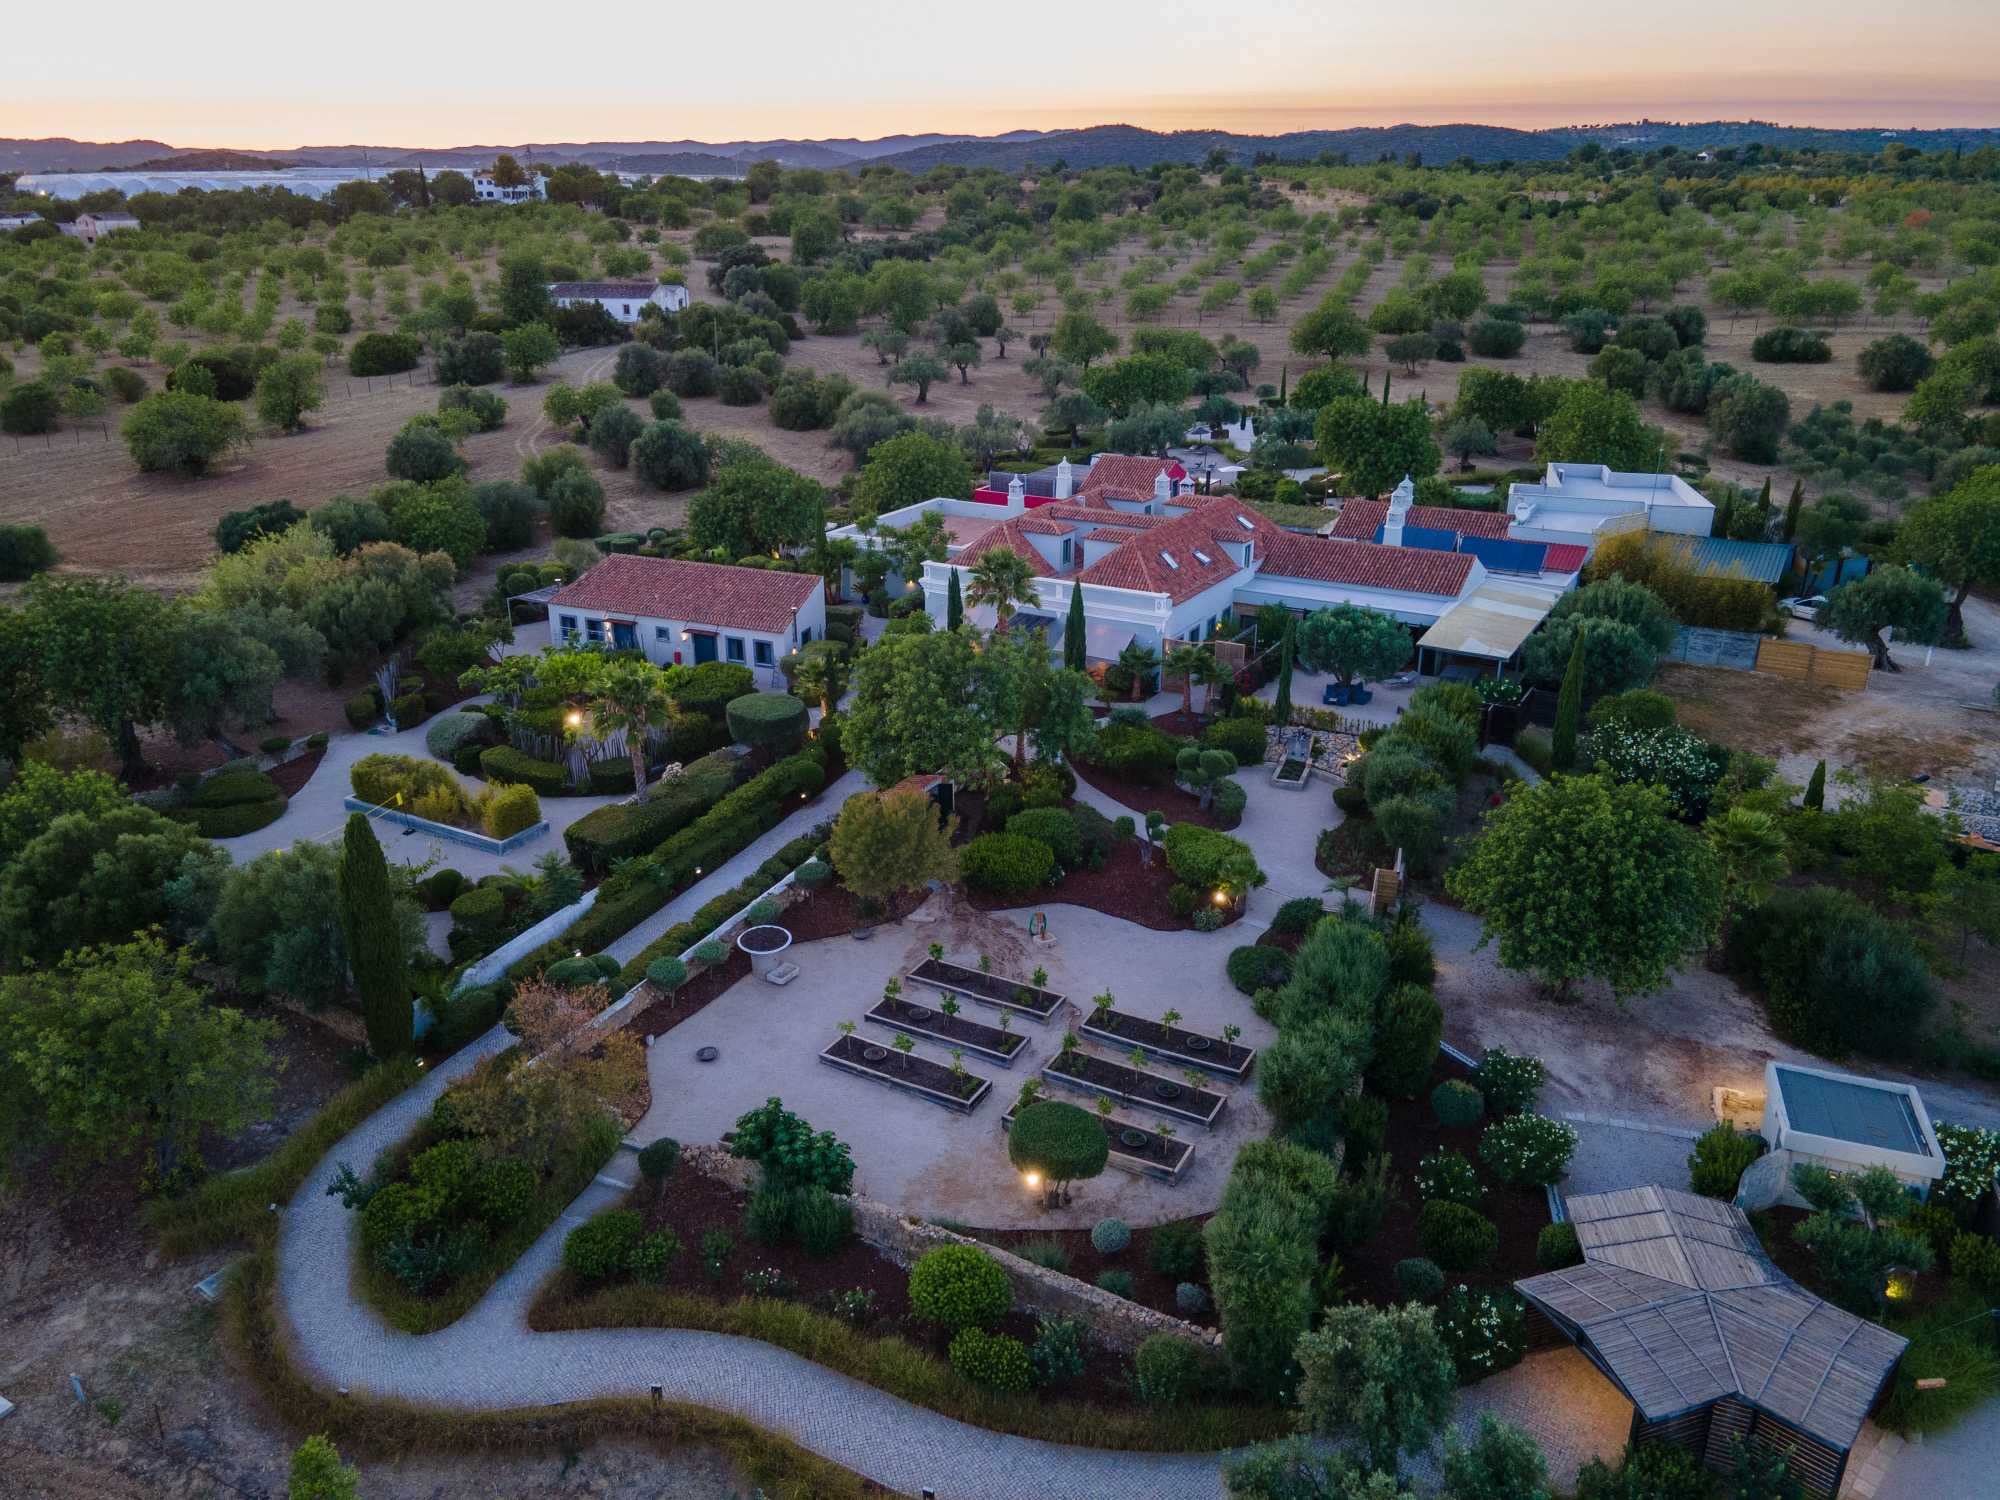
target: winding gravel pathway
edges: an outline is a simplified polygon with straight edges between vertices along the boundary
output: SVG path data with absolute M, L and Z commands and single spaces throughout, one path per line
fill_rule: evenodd
M 528 1329 L 525 1310 L 537 1287 L 558 1265 L 567 1230 L 611 1204 L 637 1169 L 624 1151 L 468 1315 L 449 1328 L 421 1338 L 388 1330 L 350 1291 L 352 1215 L 325 1191 L 343 1161 L 361 1168 L 406 1135 L 448 1082 L 513 1040 L 499 1027 L 438 1068 L 334 1147 L 284 1211 L 279 1246 L 278 1292 L 297 1358 L 326 1384 L 434 1406 L 491 1409 L 552 1405 L 597 1397 L 644 1397 L 658 1384 L 666 1397 L 739 1416 L 903 1495 L 931 1488 L 943 1500 L 1097 1500 L 1114 1494 L 1166 1500 L 1219 1500 L 1223 1494 L 1217 1457 L 1094 1451 L 1002 1435 L 942 1417 L 757 1340 L 690 1330 L 614 1329 L 541 1334 Z

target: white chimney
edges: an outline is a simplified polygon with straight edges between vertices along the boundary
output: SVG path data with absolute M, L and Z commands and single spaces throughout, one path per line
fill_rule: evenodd
M 1155 505 L 1164 506 L 1172 497 L 1172 484 L 1163 466 L 1156 476 L 1153 491 L 1153 501 Z
M 1385 520 L 1382 538 L 1382 545 L 1393 546 L 1402 546 L 1405 520 L 1414 498 L 1413 480 L 1406 474 L 1404 480 L 1392 491 Z
M 1069 499 L 1073 492 L 1073 469 L 1068 459 L 1064 458 L 1058 463 L 1055 484 L 1055 498 L 1060 501 Z
M 1011 512 L 1019 512 L 1025 510 L 1025 487 L 1022 478 L 1017 474 L 1011 479 L 1007 489 L 1006 509 Z

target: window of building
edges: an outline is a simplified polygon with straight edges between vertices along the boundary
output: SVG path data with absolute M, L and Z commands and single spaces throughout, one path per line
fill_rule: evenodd
M 811 626 L 805 626 L 800 629 L 799 636 L 801 644 L 811 643 L 813 637 L 813 631 Z
M 1069 538 L 1064 538 L 1061 543 L 1061 564 L 1066 568 L 1072 564 L 1073 556 L 1073 541 Z
M 662 625 L 655 627 L 655 639 L 658 641 L 667 641 L 670 637 L 670 629 L 666 626 Z
M 743 663 L 745 659 L 745 641 L 741 638 L 730 637 L 725 639 L 726 661 L 733 663 Z
M 753 643 L 754 659 L 755 665 L 767 668 L 773 665 L 773 655 L 771 643 L 763 640 L 759 640 Z
M 587 618 L 585 622 L 585 633 L 588 640 L 595 642 L 603 642 L 606 638 L 605 621 L 601 619 Z
M 577 630 L 577 616 L 569 614 L 559 615 L 559 630 L 562 635 L 567 636 L 575 634 Z

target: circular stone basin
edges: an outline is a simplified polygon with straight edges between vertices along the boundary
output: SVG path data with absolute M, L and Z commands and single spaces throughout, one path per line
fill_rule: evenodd
M 1154 1091 L 1157 1097 L 1169 1100 L 1178 1098 L 1182 1092 L 1181 1085 L 1168 1081 L 1162 1081 L 1155 1084 Z
M 1203 1036 L 1188 1034 L 1183 1037 L 1182 1044 L 1187 1050 L 1197 1052 L 1209 1049 L 1212 1044 L 1211 1039 Z
M 918 1006 L 909 1006 L 906 1011 L 910 1020 L 922 1022 L 930 1019 L 933 1013 L 929 1008 Z
M 1121 1134 L 1120 1139 L 1123 1145 L 1133 1148 L 1140 1148 L 1148 1144 L 1150 1138 L 1147 1132 L 1137 1129 L 1126 1129 Z
M 737 948 L 750 957 L 753 973 L 759 976 L 768 975 L 778 964 L 780 955 L 791 946 L 793 938 L 788 929 L 774 925 L 761 925 L 747 928 L 736 939 Z
M 719 1055 L 718 1049 L 711 1045 L 705 1045 L 696 1050 L 694 1055 L 697 1062 L 707 1063 L 716 1060 Z
M 874 1062 L 884 1061 L 888 1056 L 888 1049 L 877 1046 L 869 1046 L 864 1049 L 863 1057 L 865 1061 Z

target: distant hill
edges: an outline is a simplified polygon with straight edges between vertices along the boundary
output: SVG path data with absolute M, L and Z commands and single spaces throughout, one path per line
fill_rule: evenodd
M 202 149 L 134 163 L 129 170 L 232 171 L 266 171 L 325 165 L 317 160 L 286 160 L 223 149 Z
M 116 143 L 88 143 L 66 138 L 37 138 L 33 139 L 0 139 L 0 172 L 16 173 L 29 171 L 123 169 L 142 161 L 173 154 L 174 148 L 162 142 L 151 140 L 135 140 Z

